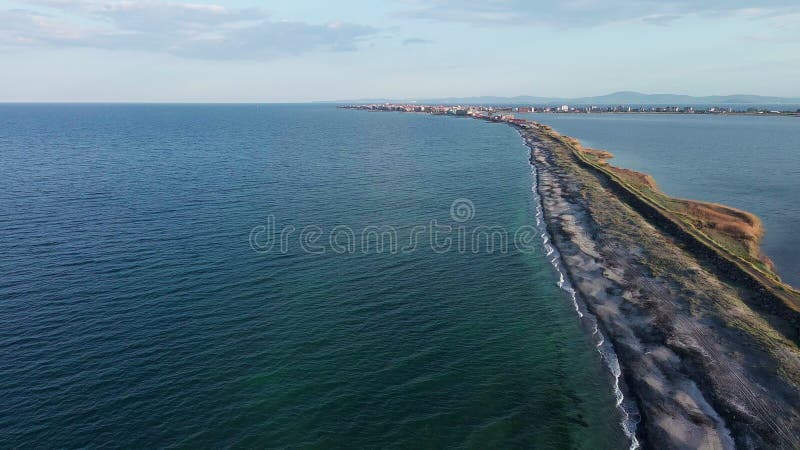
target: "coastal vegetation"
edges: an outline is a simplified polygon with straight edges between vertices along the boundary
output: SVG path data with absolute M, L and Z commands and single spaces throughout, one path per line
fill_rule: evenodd
M 779 282 L 768 266 L 760 267 L 750 253 L 737 256 L 726 245 L 738 245 L 740 249 L 754 249 L 761 232 L 760 221 L 753 215 L 723 206 L 670 198 L 659 191 L 652 177 L 609 165 L 607 151 L 583 148 L 579 142 L 536 123 L 517 126 L 531 149 L 531 158 L 538 175 L 537 189 L 542 197 L 548 230 L 575 287 L 620 356 L 623 373 L 637 403 L 642 420 L 639 425 L 644 442 L 664 448 L 794 448 L 800 417 L 796 406 L 800 400 L 800 339 L 796 292 Z M 731 242 L 717 242 L 724 237 Z
M 780 280 L 770 259 L 761 254 L 759 244 L 764 232 L 761 220 L 753 214 L 724 205 L 694 200 L 672 198 L 661 191 L 651 176 L 611 165 L 608 160 L 614 157 L 609 151 L 584 147 L 577 139 L 562 135 L 546 125 L 536 124 L 538 128 L 555 141 L 559 141 L 571 149 L 580 161 L 603 174 L 612 182 L 658 214 L 661 221 L 669 221 L 683 235 L 692 239 L 692 244 L 706 247 L 701 251 L 709 250 L 728 266 L 740 270 L 754 282 L 762 285 L 763 289 L 778 299 L 793 312 L 800 313 L 800 292 Z
M 667 210 L 676 214 L 684 223 L 705 234 L 712 240 L 721 244 L 727 251 L 748 262 L 770 276 L 777 278 L 771 261 L 760 253 L 759 243 L 764 233 L 763 225 L 760 219 L 754 214 L 724 205 L 700 201 L 674 198 L 667 195 L 660 190 L 652 176 L 639 172 L 614 166 L 607 161 L 613 157 L 612 152 L 585 147 L 576 139 L 566 136 L 566 141 L 589 161 L 599 166 Z M 549 133 L 555 133 L 552 129 Z

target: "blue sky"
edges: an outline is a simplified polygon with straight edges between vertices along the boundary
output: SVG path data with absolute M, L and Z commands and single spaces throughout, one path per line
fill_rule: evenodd
M 527 95 L 569 97 L 598 95 L 621 90 L 698 95 L 746 93 L 800 98 L 800 2 L 791 1 L 683 0 L 569 0 L 565 1 L 509 0 L 262 1 L 0 0 L 0 101 L 134 101 L 277 102 L 387 97 L 402 98 L 490 95 Z

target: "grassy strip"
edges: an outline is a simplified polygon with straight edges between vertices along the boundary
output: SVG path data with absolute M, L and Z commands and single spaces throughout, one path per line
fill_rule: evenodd
M 539 132 L 568 149 L 580 164 L 608 180 L 628 204 L 642 214 L 684 241 L 696 252 L 717 262 L 719 267 L 732 279 L 745 282 L 758 291 L 771 297 L 795 314 L 800 313 L 800 292 L 781 282 L 778 276 L 770 269 L 769 265 L 753 257 L 751 249 L 738 247 L 736 240 L 730 240 L 724 245 L 696 227 L 694 223 L 703 223 L 704 218 L 691 215 L 691 209 L 676 211 L 664 204 L 687 201 L 674 199 L 658 191 L 653 184 L 645 182 L 632 183 L 624 178 L 625 170 L 610 165 L 595 151 L 585 151 L 577 145 L 577 140 L 560 135 L 548 127 L 537 124 Z

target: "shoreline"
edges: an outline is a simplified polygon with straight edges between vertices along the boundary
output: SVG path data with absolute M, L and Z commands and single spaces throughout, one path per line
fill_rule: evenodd
M 567 147 L 582 166 L 606 179 L 614 193 L 651 222 L 678 238 L 700 257 L 712 259 L 738 283 L 750 283 L 750 287 L 763 291 L 766 297 L 776 303 L 772 307 L 785 308 L 785 314 L 800 314 L 800 292 L 790 285 L 781 281 L 768 257 L 761 253 L 759 244 L 764 231 L 760 218 L 751 213 L 721 204 L 670 197 L 660 191 L 653 178 L 649 175 L 611 165 L 606 161 L 614 156 L 607 151 L 584 148 L 577 139 L 562 135 L 548 127 L 531 121 L 531 129 L 514 124 L 520 134 L 524 136 L 527 130 L 540 130 L 550 138 Z M 733 231 L 750 234 L 745 236 L 728 235 L 724 232 L 717 231 L 705 224 L 706 229 L 696 224 L 699 214 L 712 214 L 716 212 L 724 213 L 730 219 L 751 226 L 749 233 L 738 230 Z M 679 211 L 662 205 L 662 201 L 679 204 L 687 210 Z M 796 333 L 796 338 L 800 339 L 800 317 L 798 317 Z M 738 244 L 744 248 L 730 248 Z M 696 211 L 701 208 L 710 211 Z M 723 242 L 727 236 L 729 242 Z
M 562 278 L 560 287 L 574 291 L 578 316 L 583 316 L 580 306 L 597 319 L 597 330 L 614 346 L 625 387 L 641 416 L 631 444 L 669 448 L 800 448 L 796 438 L 800 432 L 800 294 L 777 277 L 759 253 L 760 221 L 754 215 L 720 205 L 671 198 L 660 192 L 650 176 L 608 165 L 609 152 L 583 148 L 578 140 L 558 134 L 549 127 L 523 119 L 481 116 L 476 118 L 513 125 L 530 150 L 530 158 L 547 234 L 541 237 L 560 254 L 561 267 L 551 260 Z
M 713 113 L 701 112 L 696 112 L 690 113 L 686 112 L 664 111 L 597 111 L 593 112 L 577 111 L 537 111 L 532 112 L 520 113 L 525 115 L 534 114 L 562 116 L 609 115 L 625 115 L 629 116 L 640 115 L 652 116 L 673 115 L 684 115 L 706 117 L 735 117 L 739 116 L 752 117 L 789 117 L 800 118 L 800 113 L 796 112 L 766 112 L 762 113 L 752 112 L 717 112 Z M 500 111 L 514 113 L 513 108 L 506 108 L 497 110 Z
M 764 231 L 760 218 L 753 213 L 717 203 L 671 197 L 661 192 L 650 175 L 611 165 L 607 160 L 614 157 L 609 151 L 584 148 L 578 139 L 558 133 L 549 126 L 530 120 L 504 116 L 472 115 L 468 114 L 454 117 L 478 119 L 491 122 L 505 123 L 515 128 L 524 139 L 526 130 L 535 129 L 545 131 L 552 137 L 571 147 L 584 164 L 604 174 L 620 189 L 618 195 L 627 197 L 634 202 L 638 200 L 649 204 L 652 209 L 644 214 L 660 214 L 660 221 L 673 223 L 676 232 L 683 232 L 692 235 L 693 244 L 699 244 L 696 250 L 702 252 L 701 247 L 706 247 L 727 261 L 729 270 L 742 272 L 740 276 L 746 278 L 755 278 L 750 281 L 758 285 L 783 302 L 790 305 L 793 312 L 800 312 L 800 290 L 782 281 L 767 256 L 761 253 L 759 244 Z M 752 235 L 739 240 L 752 242 L 738 243 L 747 247 L 746 249 L 732 249 L 724 247 L 732 242 L 719 243 L 716 235 L 707 236 L 709 230 L 686 230 L 695 228 L 674 216 L 692 216 L 691 211 L 666 211 L 649 201 L 647 193 L 642 192 L 641 185 L 668 201 L 682 203 L 684 207 L 690 209 L 698 206 L 708 209 L 724 209 L 729 216 L 746 216 L 745 221 L 753 221 Z M 424 111 L 414 111 L 391 109 L 403 105 L 385 105 L 390 109 L 382 110 L 373 109 L 373 105 L 350 105 L 336 107 L 373 112 L 408 112 L 433 115 L 450 115 L 433 112 L 428 105 Z M 670 112 L 603 112 L 598 114 L 687 114 Z M 583 114 L 572 112 L 550 112 L 542 114 Z M 627 173 L 627 179 L 620 180 L 619 173 Z M 630 177 L 643 179 L 631 183 Z M 800 322 L 796 333 L 800 338 Z M 646 206 L 636 205 L 644 210 Z M 740 237 L 734 236 L 734 241 Z
M 763 109 L 751 111 L 741 110 L 733 110 L 729 108 L 715 107 L 707 110 L 701 109 L 696 110 L 691 107 L 667 107 L 652 107 L 648 110 L 646 106 L 639 105 L 634 109 L 626 111 L 623 106 L 607 106 L 599 107 L 584 105 L 579 105 L 572 107 L 565 105 L 559 107 L 552 105 L 531 107 L 519 105 L 494 105 L 486 104 L 463 106 L 454 104 L 426 105 L 413 104 L 361 104 L 337 106 L 346 109 L 358 109 L 379 112 L 393 111 L 398 112 L 425 112 L 437 115 L 447 115 L 449 109 L 462 110 L 470 109 L 500 113 L 571 115 L 582 115 L 586 114 L 599 115 L 685 115 L 708 116 L 753 116 L 776 117 L 800 117 L 800 110 L 771 110 Z M 560 110 L 565 107 L 569 110 Z
M 745 112 L 739 111 L 706 113 L 708 112 L 692 112 L 666 111 L 604 111 L 582 112 L 575 111 L 565 112 L 541 111 L 537 111 L 524 114 L 542 114 L 565 115 L 584 115 L 588 114 L 607 115 L 684 115 L 707 116 L 718 117 L 723 116 L 739 116 L 772 117 L 800 117 L 800 112 L 783 111 L 777 112 Z
M 733 283 L 745 285 L 723 293 L 727 268 L 716 251 L 703 255 L 703 242 L 694 242 L 700 248 L 686 248 L 686 240 L 696 239 L 653 209 L 640 198 L 620 192 L 616 180 L 583 159 L 571 142 L 549 132 L 547 127 L 516 127 L 531 150 L 531 162 L 539 173 L 538 191 L 542 200 L 548 231 L 564 262 L 565 270 L 588 311 L 594 314 L 619 355 L 623 378 L 634 396 L 643 419 L 638 433 L 644 443 L 658 442 L 668 448 L 709 446 L 719 448 L 774 446 L 794 449 L 800 415 L 796 407 L 800 392 L 800 353 L 797 348 L 797 336 L 787 336 L 797 317 L 779 318 L 768 308 L 762 308 L 763 297 L 770 297 L 761 284 L 733 275 Z M 673 277 L 654 271 L 653 259 L 659 259 L 673 271 L 692 269 Z M 759 373 L 766 366 L 784 370 L 788 376 Z M 743 310 L 731 315 L 724 310 L 731 307 Z M 772 387 L 776 392 L 765 392 L 764 386 Z
M 552 238 L 545 222 L 544 205 L 540 190 L 539 175 L 532 155 L 529 159 L 533 181 L 532 191 L 536 202 L 536 226 L 539 231 L 546 258 L 559 276 L 557 286 L 567 294 L 574 307 L 578 319 L 582 324 L 592 330 L 590 336 L 601 359 L 604 363 L 612 381 L 611 386 L 617 408 L 620 413 L 620 425 L 624 434 L 630 443 L 629 450 L 636 450 L 642 446 L 637 437 L 637 430 L 640 420 L 640 414 L 636 403 L 631 400 L 629 390 L 622 374 L 619 359 L 610 340 L 606 339 L 595 315 L 588 311 L 585 303 L 579 301 L 578 294 L 571 284 L 569 275 L 565 270 L 565 264 L 557 248 L 551 244 Z M 524 145 L 530 148 L 525 137 L 521 135 Z

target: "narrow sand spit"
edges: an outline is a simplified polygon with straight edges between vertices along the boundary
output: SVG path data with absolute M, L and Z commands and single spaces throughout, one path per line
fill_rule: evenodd
M 630 447 L 675 448 L 800 448 L 800 292 L 781 282 L 757 247 L 763 230 L 757 216 L 722 205 L 671 198 L 658 191 L 656 182 L 650 176 L 608 165 L 609 152 L 583 148 L 578 141 L 531 121 L 478 114 L 473 118 L 514 125 L 531 151 L 531 162 L 536 176 L 535 189 L 542 208 L 536 219 L 547 227 L 542 236 L 547 254 L 561 274 L 559 284 L 572 297 L 580 320 L 591 320 L 598 345 L 615 378 L 615 389 L 627 435 L 637 425 Z M 368 106 L 346 106 L 355 109 L 372 109 Z
M 800 448 L 800 355 L 794 330 L 796 318 L 763 307 L 763 292 L 726 274 L 713 260 L 699 256 L 651 217 L 646 218 L 613 191 L 607 180 L 580 164 L 570 148 L 536 126 L 518 129 L 531 150 L 531 161 L 537 172 L 537 191 L 541 198 L 545 223 L 580 301 L 595 316 L 604 335 L 611 341 L 619 358 L 627 393 L 632 394 L 642 418 L 636 434 L 646 448 Z

